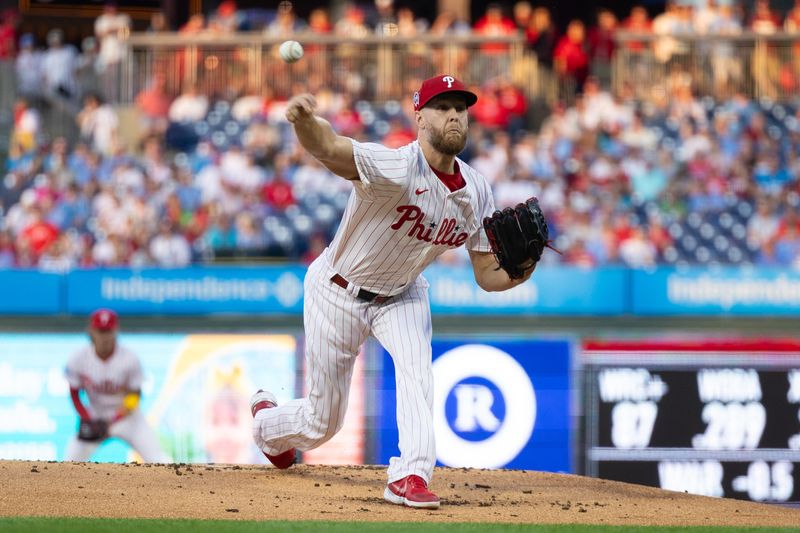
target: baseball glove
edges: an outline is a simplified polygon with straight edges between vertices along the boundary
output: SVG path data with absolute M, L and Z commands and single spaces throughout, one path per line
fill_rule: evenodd
M 561 253 L 550 245 L 548 227 L 537 198 L 533 197 L 513 208 L 509 207 L 502 210 L 496 210 L 491 217 L 484 217 L 483 225 L 489 240 L 491 248 L 497 260 L 499 267 L 506 271 L 510 279 L 520 279 L 539 262 L 545 248 L 549 247 L 559 253 Z
M 95 419 L 97 420 L 81 420 L 79 425 L 78 434 L 78 439 L 83 441 L 92 442 L 102 441 L 108 437 L 108 423 L 103 420 Z

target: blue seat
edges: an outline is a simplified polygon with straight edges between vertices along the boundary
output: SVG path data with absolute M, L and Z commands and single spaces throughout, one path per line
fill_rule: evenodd
M 687 252 L 692 253 L 698 248 L 698 240 L 692 235 L 686 235 L 676 242 L 677 242 L 681 248 Z
M 691 212 L 686 218 L 686 223 L 689 228 L 695 229 L 699 229 L 703 222 L 701 215 L 695 212 Z
M 744 254 L 740 248 L 735 246 L 732 246 L 727 249 L 726 256 L 729 262 L 735 264 L 740 264 L 745 258 Z
M 713 245 L 715 250 L 720 253 L 726 253 L 731 246 L 729 239 L 722 235 L 716 235 L 713 240 Z
M 711 224 L 707 222 L 703 222 L 698 229 L 698 232 L 701 238 L 705 241 L 711 241 L 717 234 L 714 228 Z
M 704 246 L 700 246 L 694 251 L 694 256 L 697 261 L 702 264 L 706 264 L 710 262 L 713 257 L 709 249 Z

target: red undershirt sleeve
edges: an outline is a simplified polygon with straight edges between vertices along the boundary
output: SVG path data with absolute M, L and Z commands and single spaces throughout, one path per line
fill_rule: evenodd
M 79 393 L 80 393 L 80 389 L 74 388 L 70 388 L 70 393 L 73 404 L 81 420 L 88 420 L 91 418 L 88 411 L 81 401 Z

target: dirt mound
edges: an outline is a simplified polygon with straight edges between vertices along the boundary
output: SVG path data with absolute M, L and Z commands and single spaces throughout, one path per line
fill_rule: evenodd
M 347 467 L 299 465 L 285 471 L 259 466 L 211 465 L 152 465 L 0 461 L 0 516 L 56 516 L 276 520 L 329 520 L 470 522 L 614 524 L 624 525 L 671 525 L 796 526 L 800 521 L 799 510 L 727 499 L 706 498 L 634 485 L 575 476 L 523 471 L 497 471 L 437 468 L 431 488 L 444 500 L 438 511 L 413 510 L 384 503 L 382 496 L 386 476 L 384 467 L 360 466 Z

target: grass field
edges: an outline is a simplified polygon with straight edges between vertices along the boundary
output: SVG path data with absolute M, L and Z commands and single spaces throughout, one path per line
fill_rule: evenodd
M 171 533 L 176 532 L 209 533 L 249 533 L 260 532 L 297 533 L 308 531 L 330 533 L 400 533 L 404 532 L 425 533 L 512 533 L 516 532 L 535 533 L 624 533 L 638 531 L 650 533 L 673 533 L 682 532 L 699 533 L 708 532 L 721 533 L 781 531 L 800 531 L 800 525 L 797 529 L 783 528 L 673 527 L 553 525 L 451 524 L 351 522 L 334 522 L 312 521 L 297 522 L 277 521 L 166 520 L 43 518 L 25 518 L 0 518 L 0 530 L 4 533 L 23 532 L 72 533 Z

